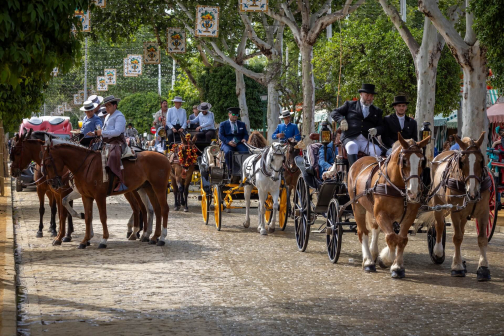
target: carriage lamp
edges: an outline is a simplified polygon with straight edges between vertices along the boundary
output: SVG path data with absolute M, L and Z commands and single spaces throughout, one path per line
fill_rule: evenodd
M 432 132 L 430 128 L 429 129 L 430 123 L 431 122 L 424 122 L 422 127 L 420 131 L 421 131 L 421 141 L 429 136 L 431 136 Z M 430 144 L 432 138 L 429 141 Z
M 326 145 L 330 143 L 331 142 L 332 134 L 332 133 L 329 127 L 328 126 L 328 122 L 323 120 L 322 125 L 320 132 L 320 136 L 321 142 L 323 145 Z

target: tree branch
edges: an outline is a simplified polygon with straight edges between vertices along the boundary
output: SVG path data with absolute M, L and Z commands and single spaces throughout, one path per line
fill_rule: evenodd
M 470 12 L 466 12 L 466 32 L 464 40 L 467 44 L 471 46 L 475 44 L 477 40 L 477 37 L 475 32 L 473 28 L 474 18 L 474 14 Z M 470 2 L 466 0 L 466 8 L 468 7 L 469 3 Z
M 240 16 L 246 28 L 247 34 L 248 32 L 248 37 L 257 48 L 263 52 L 266 56 L 271 53 L 272 46 L 268 43 L 259 38 L 256 33 L 247 15 L 241 12 L 240 11 Z M 267 28 L 267 26 L 265 26 L 265 31 Z
M 251 54 L 245 55 L 242 59 L 242 61 L 245 61 L 253 58 L 259 56 L 263 55 L 264 54 L 260 51 L 256 51 L 258 52 L 255 52 Z
M 212 67 L 212 66 L 208 60 L 208 59 L 204 51 L 202 46 L 198 43 L 196 43 L 196 46 L 199 52 L 202 59 L 202 61 L 205 67 Z
M 315 20 L 327 13 L 327 12 L 331 6 L 332 2 L 332 0 L 327 0 L 321 8 L 316 13 L 312 14 L 311 18 L 311 22 L 315 22 Z M 352 0 L 347 0 L 347 2 L 352 2 Z M 346 7 L 346 4 L 345 5 Z
M 280 22 L 283 23 L 289 27 L 296 40 L 298 44 L 301 42 L 301 37 L 299 29 L 295 22 L 295 20 L 291 12 L 286 5 L 282 3 L 282 6 L 284 11 L 283 15 L 280 15 L 276 13 L 269 7 L 267 12 L 266 13 L 267 15 Z

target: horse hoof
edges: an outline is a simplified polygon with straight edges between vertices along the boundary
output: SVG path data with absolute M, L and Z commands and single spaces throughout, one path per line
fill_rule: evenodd
M 443 264 L 444 260 L 444 258 L 443 257 L 439 257 L 434 254 L 432 254 L 432 259 L 435 264 Z
M 138 232 L 136 233 L 137 239 L 139 239 L 141 235 L 140 236 L 140 232 Z
M 465 277 L 466 275 L 466 271 L 464 270 L 451 270 L 451 276 L 454 277 Z
M 85 218 L 85 214 L 84 213 L 80 213 L 80 217 L 83 221 Z
M 160 241 L 162 240 L 158 241 L 156 245 L 159 246 L 164 246 L 165 245 L 165 241 Z
M 477 280 L 481 282 L 491 280 L 491 277 L 489 268 L 484 266 L 480 266 L 477 271 Z
M 105 249 L 107 246 L 108 245 L 104 244 L 100 243 L 98 247 L 98 249 Z
M 395 279 L 401 279 L 405 277 L 405 269 L 401 268 L 403 269 L 396 269 L 391 271 L 391 277 Z
M 88 246 L 92 245 L 90 243 L 90 241 L 87 241 L 86 245 Z
M 72 241 L 72 237 L 65 236 L 62 241 L 65 242 L 71 242 Z
M 51 231 L 51 235 L 52 237 L 56 237 L 57 236 L 57 232 L 55 231 Z
M 377 259 L 378 265 L 381 267 L 379 268 L 386 269 L 387 267 L 384 263 L 380 257 L 378 257 Z
M 79 244 L 78 249 L 87 249 L 85 248 L 89 245 L 86 244 L 81 244 L 83 243 Z M 89 242 L 87 243 L 89 244 Z
M 156 245 L 157 243 L 157 241 L 156 240 L 152 240 L 152 238 L 149 242 L 150 245 Z
M 43 232 L 42 231 L 38 231 L 36 234 L 36 237 L 39 238 L 43 237 Z
M 275 228 L 268 228 L 268 232 L 270 233 L 274 233 L 275 232 Z
M 467 273 L 467 269 L 466 262 L 465 260 L 463 261 L 462 262 L 464 268 L 464 272 Z
M 267 235 L 267 230 L 263 229 L 261 229 L 260 232 L 261 235 Z
M 188 208 L 184 208 L 183 210 L 184 212 L 188 212 Z
M 376 272 L 376 267 L 373 263 L 373 265 L 370 265 L 364 266 L 364 270 L 367 274 L 368 273 Z
M 131 235 L 132 233 L 132 231 L 128 231 L 127 234 L 126 238 L 128 239 Z
M 59 240 L 54 240 L 52 243 L 53 246 L 58 246 L 62 244 L 63 243 Z
M 244 228 L 249 228 L 250 224 L 251 223 L 246 221 L 244 222 L 243 223 Z
M 149 242 L 149 238 L 147 237 L 142 237 L 140 241 L 143 242 Z
M 176 206 L 174 210 L 177 211 L 181 210 L 180 209 L 180 206 Z

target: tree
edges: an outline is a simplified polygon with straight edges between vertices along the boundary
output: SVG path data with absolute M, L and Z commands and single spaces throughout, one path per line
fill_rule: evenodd
M 474 19 L 474 13 L 466 13 L 465 32 L 464 39 L 459 33 L 452 22 L 446 18 L 440 10 L 436 0 L 419 0 L 419 10 L 425 14 L 444 38 L 454 57 L 461 67 L 464 75 L 464 81 L 462 105 L 462 132 L 463 136 L 468 136 L 472 138 L 477 139 L 482 131 L 488 129 L 488 120 L 486 116 L 486 81 L 488 73 L 486 54 L 486 49 L 477 38 L 473 25 Z M 482 147 L 486 148 L 487 142 L 486 137 Z M 465 5 L 469 6 L 470 0 L 465 0 Z
M 346 0 L 342 9 L 329 14 L 328 12 L 331 7 L 332 0 L 322 1 L 305 1 L 297 0 L 294 7 L 289 5 L 293 2 L 280 2 L 278 7 L 275 11 L 271 5 L 268 9 L 267 15 L 268 15 L 289 27 L 293 35 L 294 39 L 300 50 L 302 58 L 303 94 L 303 125 L 302 134 L 309 134 L 314 131 L 315 88 L 312 60 L 313 56 L 313 47 L 319 35 L 325 28 L 338 20 L 343 18 L 357 9 L 360 5 L 364 3 L 364 0 L 359 0 L 352 6 L 353 0 Z M 301 20 L 298 19 L 297 13 L 300 13 Z M 312 12 L 318 5 L 318 10 Z
M 42 90 L 51 77 L 51 72 L 54 67 L 59 67 L 60 72 L 66 72 L 73 64 L 80 51 L 80 42 L 82 34 L 70 34 L 73 25 L 80 29 L 79 20 L 73 16 L 75 9 L 88 9 L 90 0 L 75 0 L 63 1 L 49 0 L 44 2 L 39 0 L 9 0 L 0 8 L 0 61 L 2 65 L 0 72 L 0 117 L 4 120 L 7 130 L 14 130 L 22 117 L 30 114 L 33 110 L 37 110 L 42 101 Z
M 133 126 L 137 129 L 139 133 L 149 132 L 152 125 L 153 117 L 153 111 L 155 112 L 160 109 L 160 98 L 157 93 L 151 92 L 146 93 L 137 93 L 130 95 L 119 102 L 118 109 L 124 114 L 127 121 L 133 123 Z

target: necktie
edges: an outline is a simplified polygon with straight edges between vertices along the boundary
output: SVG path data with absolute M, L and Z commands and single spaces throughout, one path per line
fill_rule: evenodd
M 180 124 L 179 119 L 178 110 L 176 110 L 177 120 L 176 119 L 176 124 Z
M 368 115 L 368 106 L 363 105 L 363 113 L 365 119 Z
M 400 118 L 399 121 L 400 121 L 401 131 L 404 127 L 404 118 Z
M 233 131 L 232 129 L 233 134 L 236 134 L 237 132 L 237 127 L 235 122 L 232 122 L 232 127 Z

